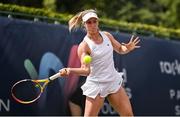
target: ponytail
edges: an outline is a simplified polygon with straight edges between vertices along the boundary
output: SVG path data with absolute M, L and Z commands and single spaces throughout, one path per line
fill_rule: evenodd
M 82 21 L 82 16 L 83 12 L 81 12 L 77 14 L 69 20 L 68 25 L 69 23 L 69 31 L 70 31 L 74 28 L 76 28 L 80 26 Z
M 77 28 L 81 26 L 82 22 L 82 18 L 86 13 L 91 12 L 95 12 L 96 14 L 96 11 L 92 9 L 88 10 L 87 10 L 80 12 L 70 19 L 68 23 L 69 27 L 69 31 L 70 31 L 74 28 Z

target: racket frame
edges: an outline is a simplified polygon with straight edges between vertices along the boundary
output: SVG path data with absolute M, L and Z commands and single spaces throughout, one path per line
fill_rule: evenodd
M 56 73 L 56 74 L 48 78 L 44 79 L 36 80 L 28 79 L 24 79 L 17 82 L 12 86 L 11 90 L 11 94 L 13 98 L 14 99 L 18 102 L 24 104 L 29 104 L 34 102 L 40 98 L 42 93 L 43 93 L 44 90 L 46 86 L 49 82 L 54 80 L 58 78 L 59 76 L 60 78 L 60 74 L 58 73 Z M 25 81 L 31 81 L 35 83 L 39 86 L 40 90 L 40 92 L 35 99 L 31 100 L 32 101 L 27 101 L 21 100 L 16 97 L 13 92 L 14 87 L 17 87 L 15 86 L 23 82 L 27 82 Z M 39 84 L 41 83 L 45 83 L 43 85 Z

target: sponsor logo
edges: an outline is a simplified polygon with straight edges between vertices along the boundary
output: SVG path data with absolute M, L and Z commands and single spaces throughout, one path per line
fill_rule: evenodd
M 180 62 L 179 64 L 178 60 L 175 59 L 175 60 L 171 62 L 167 61 L 161 61 L 159 62 L 161 73 L 163 74 L 174 75 L 172 76 L 180 75 Z
M 0 112 L 4 112 L 3 111 L 9 112 L 10 110 L 10 100 L 8 99 L 6 100 L 0 99 Z

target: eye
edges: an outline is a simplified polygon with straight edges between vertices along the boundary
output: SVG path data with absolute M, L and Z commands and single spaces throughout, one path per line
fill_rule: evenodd
M 91 24 L 91 21 L 87 21 L 86 24 Z
M 95 20 L 91 22 L 96 23 L 97 23 L 97 20 Z
M 86 24 L 90 24 L 97 23 L 97 20 L 89 20 L 91 21 L 87 21 Z

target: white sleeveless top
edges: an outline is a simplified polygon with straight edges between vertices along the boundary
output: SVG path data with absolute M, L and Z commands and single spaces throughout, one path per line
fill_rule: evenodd
M 113 53 L 113 48 L 111 42 L 107 36 L 102 32 L 100 32 L 101 36 L 102 36 L 103 42 L 101 44 L 97 44 L 95 43 L 87 36 L 84 37 L 84 40 L 88 45 L 91 51 L 92 62 L 90 64 L 91 71 L 89 75 L 86 80 L 87 81 L 91 81 L 98 82 L 100 83 L 113 81 L 119 77 L 119 73 L 116 70 L 114 66 Z

